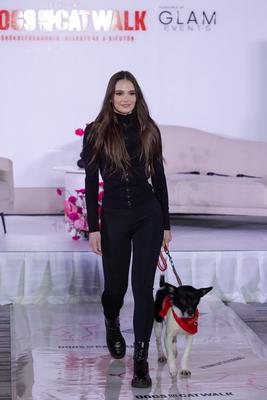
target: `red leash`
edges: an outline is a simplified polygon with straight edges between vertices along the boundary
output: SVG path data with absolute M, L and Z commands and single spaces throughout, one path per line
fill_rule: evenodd
M 173 260 L 168 249 L 167 245 L 165 244 L 163 248 L 165 253 L 167 256 L 171 264 L 174 275 L 175 275 L 179 286 L 182 286 L 182 282 L 179 276 L 176 271 Z M 163 255 L 163 253 L 164 252 L 160 251 L 159 259 L 157 265 L 161 272 L 163 272 L 167 269 L 168 265 L 166 260 Z

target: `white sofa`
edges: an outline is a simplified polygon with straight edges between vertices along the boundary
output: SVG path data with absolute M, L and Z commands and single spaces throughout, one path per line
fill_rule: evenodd
M 160 127 L 163 145 L 163 153 L 165 160 L 165 170 L 168 188 L 170 213 L 203 214 L 219 214 L 238 215 L 267 216 L 267 142 L 259 142 L 228 138 L 191 128 L 161 125 Z M 248 177 L 237 177 L 238 174 L 247 175 Z M 189 172 L 197 172 L 200 174 L 193 174 Z M 217 174 L 223 174 L 228 176 L 221 176 Z M 210 171 L 213 175 L 207 175 Z

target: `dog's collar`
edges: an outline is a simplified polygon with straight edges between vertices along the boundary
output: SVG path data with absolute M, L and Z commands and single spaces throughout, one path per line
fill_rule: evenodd
M 191 334 L 193 334 L 197 333 L 198 327 L 198 322 L 199 312 L 197 308 L 194 317 L 189 317 L 182 318 L 184 317 L 178 317 L 174 310 L 173 310 L 170 299 L 170 296 L 166 296 L 164 299 L 163 303 L 163 307 L 159 314 L 163 319 L 167 314 L 170 308 L 172 309 L 172 313 L 175 320 L 182 329 Z

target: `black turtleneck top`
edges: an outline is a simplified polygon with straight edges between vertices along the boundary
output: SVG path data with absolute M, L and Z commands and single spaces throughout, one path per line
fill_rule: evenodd
M 158 160 L 154 160 L 154 166 L 155 174 L 151 176 L 152 187 L 149 182 L 143 165 L 139 158 L 141 149 L 141 142 L 138 124 L 133 114 L 124 115 L 116 113 L 117 118 L 125 141 L 126 148 L 131 160 L 131 167 L 129 172 L 124 177 L 120 171 L 113 172 L 112 174 L 106 170 L 107 162 L 104 152 L 101 155 L 97 166 L 88 164 L 93 154 L 93 140 L 88 140 L 88 136 L 93 132 L 91 130 L 93 123 L 86 126 L 83 141 L 83 149 L 81 155 L 81 160 L 85 168 L 86 175 L 85 180 L 85 191 L 89 232 L 99 231 L 98 212 L 99 170 L 104 183 L 104 195 L 102 201 L 102 208 L 123 209 L 130 209 L 140 205 L 144 204 L 155 195 L 160 203 L 162 210 L 165 231 L 170 229 L 168 206 L 168 195 L 165 175 L 162 163 Z

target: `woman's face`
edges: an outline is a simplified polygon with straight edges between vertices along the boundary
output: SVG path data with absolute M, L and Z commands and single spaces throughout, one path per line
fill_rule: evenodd
M 116 82 L 115 88 L 115 92 L 113 98 L 113 104 L 115 111 L 116 111 L 122 114 L 128 114 L 132 112 L 135 106 L 136 102 L 136 92 L 133 84 L 131 81 L 123 79 Z

